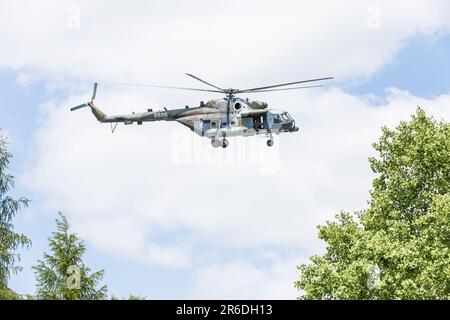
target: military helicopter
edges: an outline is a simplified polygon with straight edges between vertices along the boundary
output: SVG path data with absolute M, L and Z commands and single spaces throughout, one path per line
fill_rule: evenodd
M 229 144 L 227 138 L 238 136 L 251 136 L 258 135 L 265 136 L 269 147 L 274 145 L 274 134 L 295 132 L 300 131 L 294 120 L 287 111 L 282 111 L 274 109 L 269 109 L 267 102 L 253 101 L 236 97 L 240 94 L 293 90 L 320 87 L 324 85 L 317 85 L 289 87 L 295 85 L 333 79 L 333 77 L 319 78 L 241 90 L 232 88 L 224 89 L 203 80 L 191 74 L 185 73 L 190 77 L 214 89 L 187 88 L 140 84 L 130 84 L 122 83 L 122 85 L 131 85 L 205 92 L 220 93 L 226 96 L 221 99 L 211 100 L 206 103 L 201 101 L 199 107 L 191 107 L 169 110 L 165 107 L 161 110 L 148 109 L 147 112 L 108 116 L 94 105 L 98 83 L 94 84 L 93 93 L 91 101 L 74 107 L 69 110 L 74 111 L 88 106 L 98 121 L 102 123 L 110 123 L 112 132 L 116 129 L 118 123 L 129 125 L 135 123 L 141 126 L 143 122 L 162 121 L 176 121 L 184 125 L 199 135 L 210 139 L 214 148 L 222 147 L 226 148 Z

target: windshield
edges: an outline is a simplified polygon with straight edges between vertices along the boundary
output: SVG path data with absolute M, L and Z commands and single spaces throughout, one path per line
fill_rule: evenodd
M 286 112 L 282 114 L 281 115 L 282 119 L 286 121 L 292 120 L 292 119 L 288 113 Z

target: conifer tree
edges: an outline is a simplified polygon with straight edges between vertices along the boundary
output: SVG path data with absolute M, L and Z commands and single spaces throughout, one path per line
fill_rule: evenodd
M 74 233 L 69 232 L 70 226 L 67 219 L 62 213 L 58 213 L 58 218 L 56 219 L 57 231 L 52 233 L 52 235 L 49 239 L 49 245 L 51 253 L 44 253 L 44 258 L 34 267 L 37 283 L 36 298 L 50 300 L 98 300 L 107 298 L 107 286 L 98 287 L 103 279 L 104 274 L 103 270 L 91 273 L 90 269 L 86 267 L 83 261 L 83 256 L 86 250 L 85 243 Z

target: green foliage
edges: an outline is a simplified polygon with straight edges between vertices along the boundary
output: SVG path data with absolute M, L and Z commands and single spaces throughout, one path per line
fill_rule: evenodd
M 59 213 L 56 221 L 57 227 L 57 231 L 52 233 L 52 237 L 49 238 L 49 243 L 51 254 L 44 253 L 44 259 L 38 261 L 38 265 L 34 266 L 37 282 L 36 298 L 41 299 L 46 299 L 51 300 L 55 299 L 66 300 L 94 300 L 105 299 L 107 296 L 107 287 L 103 286 L 98 289 L 96 288 L 102 280 L 104 275 L 103 270 L 92 273 L 89 268 L 83 264 L 82 257 L 86 250 L 85 243 L 81 240 L 73 233 L 69 233 L 69 224 L 65 216 Z
M 9 289 L 0 289 L 0 300 L 21 300 L 22 298 L 22 297 L 13 291 Z
M 371 167 L 377 176 L 373 183 L 369 208 L 361 212 L 351 213 L 340 212 L 335 222 L 328 222 L 323 226 L 319 226 L 319 238 L 327 242 L 327 252 L 322 256 L 312 256 L 310 264 L 303 264 L 298 267 L 301 273 L 300 278 L 295 284 L 302 292 L 301 299 L 450 299 L 450 124 L 443 121 L 437 121 L 428 117 L 419 107 L 416 113 L 409 122 L 403 122 L 394 130 L 384 128 L 379 142 L 374 144 L 375 150 L 379 153 L 379 157 L 369 159 Z M 380 271 L 379 275 L 373 272 L 376 268 Z
M 11 291 L 6 287 L 11 274 L 15 274 L 21 270 L 21 267 L 16 264 L 20 260 L 20 256 L 16 251 L 17 249 L 30 246 L 31 242 L 26 236 L 15 232 L 12 220 L 20 209 L 28 205 L 29 200 L 23 197 L 15 199 L 8 195 L 9 190 L 14 187 L 14 177 L 6 172 L 12 155 L 7 151 L 5 138 L 0 135 L 0 283 L 1 297 L 10 297 Z

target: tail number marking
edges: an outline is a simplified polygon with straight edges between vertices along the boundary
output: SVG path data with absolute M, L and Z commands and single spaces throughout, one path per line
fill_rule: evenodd
M 155 112 L 154 115 L 154 117 L 160 119 L 164 118 L 168 118 L 168 113 L 166 112 Z

